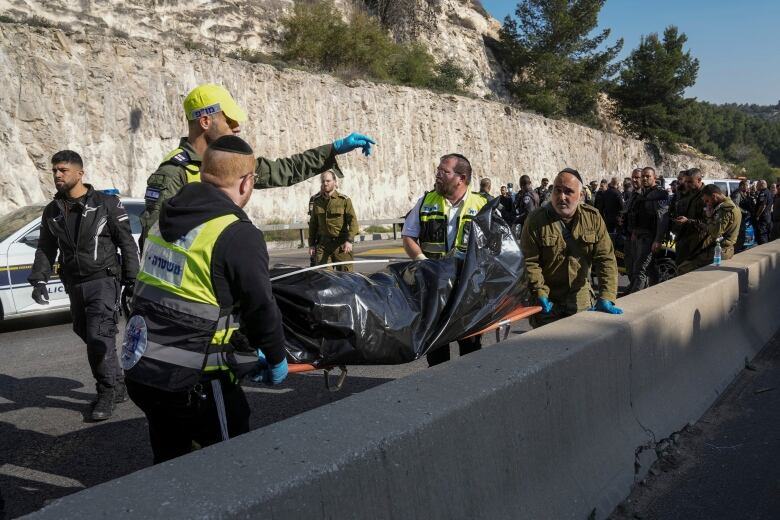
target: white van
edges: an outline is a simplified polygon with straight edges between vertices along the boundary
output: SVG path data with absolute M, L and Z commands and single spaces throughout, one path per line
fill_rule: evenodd
M 723 194 L 729 197 L 735 192 L 738 191 L 740 179 L 713 179 L 703 178 L 703 185 L 714 184 L 720 188 Z

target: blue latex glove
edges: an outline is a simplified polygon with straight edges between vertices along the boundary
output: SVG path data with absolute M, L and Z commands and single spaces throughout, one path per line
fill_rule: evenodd
M 599 298 L 595 306 L 592 310 L 603 312 L 610 314 L 617 314 L 615 315 L 623 314 L 623 310 L 615 306 L 612 302 L 602 298 Z
M 371 146 L 376 143 L 372 138 L 358 133 L 351 133 L 350 135 L 342 139 L 337 140 L 333 142 L 333 147 L 336 154 L 342 154 L 350 152 L 358 148 L 362 149 L 363 154 L 367 157 L 371 155 Z
M 288 364 L 286 358 L 276 365 L 269 364 L 261 350 L 257 350 L 258 359 L 255 373 L 251 378 L 253 382 L 260 382 L 271 385 L 277 385 L 283 382 L 286 378 L 288 374 Z
M 553 309 L 553 305 L 546 296 L 539 296 L 538 299 L 540 304 L 542 308 L 542 312 L 545 314 L 549 314 L 552 310 Z

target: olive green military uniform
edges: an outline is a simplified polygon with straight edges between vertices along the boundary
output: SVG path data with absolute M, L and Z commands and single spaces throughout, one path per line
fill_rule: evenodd
M 320 193 L 311 198 L 310 202 L 309 243 L 310 247 L 316 247 L 315 260 L 316 265 L 329 263 L 350 261 L 354 259 L 352 252 L 348 253 L 344 252 L 342 247 L 345 241 L 352 241 L 359 232 L 358 221 L 350 198 L 334 190 L 330 196 Z M 355 269 L 352 264 L 336 266 L 336 270 L 351 272 Z
M 685 217 L 690 220 L 676 229 L 678 229 L 675 240 L 675 260 L 677 267 L 677 275 L 690 271 L 692 265 L 691 260 L 701 254 L 707 246 L 708 235 L 705 223 L 705 205 L 702 195 L 702 190 L 686 192 L 677 202 L 676 215 Z
M 599 297 L 613 302 L 617 299 L 618 272 L 614 249 L 605 224 L 598 210 L 588 205 L 580 204 L 574 217 L 569 225 L 565 226 L 559 215 L 550 206 L 539 208 L 530 214 L 521 233 L 521 249 L 525 257 L 527 282 L 532 297 L 547 296 L 553 305 L 552 313 L 533 315 L 530 320 L 532 327 L 541 326 L 590 308 L 594 305 L 589 273 L 592 266 L 599 281 Z M 569 238 L 565 238 L 564 229 Z
M 154 173 L 148 178 L 145 196 L 146 208 L 141 218 L 142 227 L 141 246 L 152 225 L 157 222 L 162 203 L 177 193 L 179 189 L 189 182 L 200 181 L 200 166 L 203 158 L 195 151 L 186 138 L 182 138 L 177 149 L 170 153 Z M 337 177 L 344 177 L 336 161 L 332 145 L 328 144 L 289 157 L 272 161 L 262 157 L 256 158 L 254 189 L 290 186 L 328 170 L 333 170 Z
M 727 198 L 715 208 L 711 217 L 705 219 L 702 225 L 707 230 L 707 237 L 700 252 L 679 266 L 678 273 L 684 274 L 713 263 L 715 245 L 718 238 L 722 238 L 721 243 L 721 259 L 726 260 L 731 258 L 735 255 L 734 247 L 737 241 L 741 220 L 741 212 L 731 199 Z

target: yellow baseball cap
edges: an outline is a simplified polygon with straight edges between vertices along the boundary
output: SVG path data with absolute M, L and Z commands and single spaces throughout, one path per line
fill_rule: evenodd
M 211 115 L 218 112 L 223 112 L 226 117 L 237 122 L 242 122 L 247 120 L 247 116 L 245 112 L 235 101 L 228 91 L 222 86 L 215 84 L 209 83 L 200 85 L 193 89 L 186 97 L 183 102 L 183 107 L 188 120 L 194 120 L 204 115 Z

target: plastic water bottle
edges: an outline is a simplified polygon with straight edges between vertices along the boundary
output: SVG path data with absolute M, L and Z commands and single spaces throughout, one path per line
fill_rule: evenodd
M 722 239 L 720 237 L 716 242 L 714 253 L 713 265 L 718 266 L 721 264 L 722 250 L 720 243 Z

